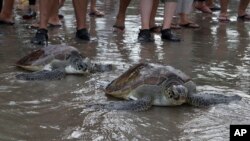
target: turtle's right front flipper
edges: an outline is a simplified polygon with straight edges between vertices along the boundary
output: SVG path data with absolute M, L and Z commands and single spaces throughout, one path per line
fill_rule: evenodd
M 16 75 L 16 78 L 20 80 L 57 80 L 61 79 L 65 76 L 65 72 L 61 70 L 54 70 L 50 71 L 46 70 L 42 70 L 44 71 L 40 71 L 31 73 L 24 73 Z
M 236 95 L 231 96 L 227 96 L 220 94 L 212 94 L 201 93 L 197 94 L 194 94 L 189 96 L 187 100 L 187 102 L 191 105 L 200 107 L 204 107 L 217 104 L 224 104 L 222 103 L 226 104 L 230 103 L 232 101 L 238 101 L 242 99 L 240 96 Z
M 142 98 L 137 100 L 125 101 L 120 101 L 112 102 L 108 104 L 100 104 L 90 105 L 87 107 L 91 107 L 97 109 L 115 110 L 120 110 L 137 111 L 145 111 L 149 109 L 152 105 L 152 99 L 149 97 L 144 97 Z

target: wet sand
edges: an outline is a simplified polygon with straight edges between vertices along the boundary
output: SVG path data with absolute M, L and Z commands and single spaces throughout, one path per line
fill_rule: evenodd
M 186 29 L 176 30 L 177 34 L 183 39 L 181 43 L 174 43 L 162 41 L 159 34 L 155 34 L 155 43 L 137 43 L 137 37 L 140 26 L 140 21 L 137 1 L 133 2 L 128 9 L 126 21 L 126 29 L 124 33 L 114 33 L 112 29 L 118 9 L 118 1 L 107 0 L 98 2 L 98 7 L 107 14 L 102 18 L 88 18 L 91 41 L 87 42 L 75 40 L 75 20 L 71 3 L 67 1 L 61 12 L 65 16 L 62 28 L 49 29 L 49 44 L 64 44 L 74 46 L 93 61 L 104 63 L 113 63 L 118 68 L 111 72 L 93 74 L 86 76 L 68 76 L 60 81 L 41 81 L 29 82 L 16 80 L 15 75 L 24 71 L 13 66 L 15 62 L 30 51 L 40 48 L 42 46 L 31 45 L 30 40 L 37 31 L 26 28 L 29 24 L 36 21 L 25 21 L 21 19 L 21 12 L 16 12 L 15 26 L 0 26 L 0 57 L 1 61 L 0 72 L 0 140 L 100 140 L 117 140 L 121 141 L 134 140 L 198 140 L 211 140 L 218 141 L 229 140 L 229 124 L 249 124 L 250 118 L 250 42 L 249 38 L 250 22 L 237 22 L 236 15 L 237 1 L 232 1 L 230 15 L 232 22 L 226 24 L 217 22 L 218 11 L 211 15 L 196 11 L 191 15 L 195 22 L 202 27 L 198 29 Z M 197 84 L 198 91 L 221 93 L 227 95 L 237 94 L 243 97 L 241 101 L 228 104 L 215 105 L 208 108 L 197 108 L 188 106 L 170 107 L 154 107 L 150 110 L 145 112 L 113 111 L 87 109 L 85 105 L 91 103 L 105 103 L 113 100 L 106 97 L 103 90 L 106 85 L 132 65 L 139 62 L 159 63 L 172 66 L 181 70 L 193 78 Z M 162 23 L 163 8 L 160 4 L 156 23 Z

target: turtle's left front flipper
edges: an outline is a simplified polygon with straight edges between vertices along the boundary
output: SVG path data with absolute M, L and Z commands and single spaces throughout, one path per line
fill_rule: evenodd
M 16 75 L 16 78 L 20 80 L 30 80 L 28 81 L 35 80 L 58 80 L 64 78 L 66 74 L 65 73 L 64 71 L 60 70 L 54 70 L 50 71 L 46 70 L 42 70 L 44 71 L 40 71 L 31 73 L 24 73 Z
M 137 111 L 145 111 L 149 109 L 152 105 L 152 99 L 149 97 L 143 97 L 142 99 L 127 101 L 119 101 L 113 102 L 106 104 L 99 104 L 89 105 L 87 106 L 93 108 L 98 109 L 115 110 L 120 110 Z
M 188 104 L 196 106 L 201 107 L 217 104 L 224 104 L 222 103 L 226 104 L 230 103 L 232 101 L 237 101 L 242 99 L 243 98 L 237 95 L 230 96 L 226 96 L 221 94 L 192 94 L 194 95 L 190 95 L 187 100 L 188 102 Z

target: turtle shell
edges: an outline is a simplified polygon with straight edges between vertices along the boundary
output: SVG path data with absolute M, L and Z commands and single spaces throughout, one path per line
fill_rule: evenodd
M 66 59 L 72 51 L 80 52 L 77 49 L 71 46 L 61 45 L 49 45 L 49 46 L 36 50 L 25 56 L 18 61 L 16 62 L 16 66 L 17 66 L 30 71 L 39 71 L 43 69 L 45 65 L 49 64 L 52 61 L 56 59 L 57 60 L 66 60 Z
M 161 85 L 165 80 L 169 80 L 172 78 L 178 79 L 185 83 L 191 80 L 190 77 L 181 71 L 169 66 L 160 65 L 143 63 L 140 63 L 133 66 L 116 79 L 114 80 L 106 87 L 105 92 L 107 95 L 111 95 L 118 98 L 127 99 L 127 97 L 131 91 L 141 85 L 147 84 L 154 85 Z

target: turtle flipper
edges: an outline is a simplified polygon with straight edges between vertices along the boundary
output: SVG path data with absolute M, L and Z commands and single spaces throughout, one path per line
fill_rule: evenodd
M 137 111 L 145 111 L 149 109 L 152 105 L 152 101 L 150 97 L 143 97 L 142 99 L 126 101 L 119 101 L 113 102 L 106 104 L 100 104 L 90 105 L 87 107 L 91 107 L 97 109 L 115 110 L 120 110 Z
M 188 102 L 188 104 L 196 106 L 201 107 L 217 104 L 224 104 L 222 103 L 226 104 L 231 103 L 229 102 L 234 101 L 240 100 L 243 98 L 237 95 L 230 96 L 226 96 L 221 94 L 192 94 L 194 95 L 190 95 L 187 100 Z
M 42 70 L 44 71 L 40 71 L 31 73 L 24 73 L 16 75 L 16 78 L 20 80 L 57 80 L 61 79 L 65 76 L 65 72 L 60 70 L 54 70 L 50 71 L 46 70 Z

